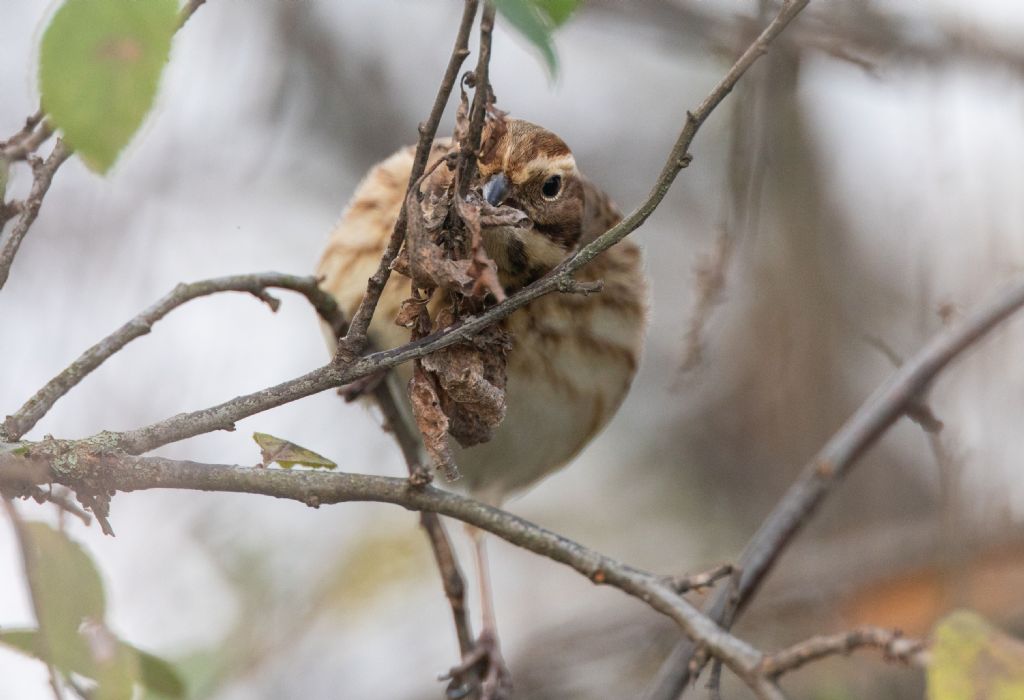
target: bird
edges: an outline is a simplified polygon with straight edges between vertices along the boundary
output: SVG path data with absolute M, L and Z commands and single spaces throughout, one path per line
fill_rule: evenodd
M 531 302 L 501 322 L 511 341 L 507 359 L 507 413 L 489 441 L 453 451 L 462 478 L 454 486 L 496 507 L 571 462 L 614 416 L 630 388 L 639 366 L 647 320 L 647 281 L 639 245 L 627 238 L 603 252 L 575 273 L 577 283 L 604 283 L 599 294 L 550 293 Z M 480 229 L 484 248 L 497 267 L 498 280 L 508 295 L 539 278 L 623 218 L 609 196 L 580 172 L 572 151 L 558 135 L 529 121 L 508 118 L 485 153 L 478 158 L 476 187 L 489 205 L 515 208 L 528 219 L 528 226 L 485 225 Z M 359 184 L 328 240 L 317 269 L 322 286 L 351 318 L 366 291 L 366 281 L 376 269 L 402 207 L 414 159 L 414 148 L 407 146 L 373 167 Z M 403 300 L 409 297 L 409 278 L 392 273 L 382 293 L 368 333 L 375 347 L 386 350 L 409 341 L 409 331 L 394 324 Z M 427 168 L 452 152 L 451 139 L 437 139 L 431 150 Z M 488 596 L 484 594 L 484 628 L 494 624 Z M 478 538 L 478 564 L 484 569 L 482 540 Z M 407 380 L 411 371 L 403 366 L 397 374 Z M 490 588 L 481 572 L 481 586 Z

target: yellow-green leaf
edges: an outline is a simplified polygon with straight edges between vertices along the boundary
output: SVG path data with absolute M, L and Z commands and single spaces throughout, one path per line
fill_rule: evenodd
M 934 630 L 927 672 L 927 700 L 1019 700 L 1024 697 L 1024 642 L 1007 635 L 975 613 L 962 610 L 952 613 L 939 622 Z
M 255 432 L 253 436 L 254 441 L 261 447 L 262 464 L 266 466 L 275 462 L 285 469 L 289 469 L 298 464 L 304 466 L 315 468 L 335 469 L 337 464 L 317 453 L 297 445 L 289 441 L 264 433 Z
M 32 566 L 27 580 L 39 615 L 38 623 L 44 632 L 54 665 L 65 667 L 81 657 L 83 641 L 78 632 L 85 620 L 102 621 L 105 615 L 105 595 L 99 572 L 88 553 L 64 534 L 43 523 L 33 522 L 25 524 L 26 545 Z
M 178 0 L 66 0 L 51 20 L 42 38 L 39 61 L 39 84 L 43 109 L 86 164 L 95 171 L 102 173 L 108 170 L 141 124 L 153 103 L 162 71 L 168 59 L 172 38 L 177 26 Z
M 184 682 L 175 667 L 166 660 L 126 644 L 124 646 L 132 650 L 136 655 L 140 673 L 139 682 L 148 690 L 162 697 L 177 699 L 185 697 L 186 689 Z
M 73 673 L 100 682 L 99 697 L 118 697 L 125 693 L 126 681 L 131 679 L 161 698 L 179 699 L 185 696 L 186 688 L 177 671 L 169 662 L 117 639 L 115 652 L 100 669 L 95 659 L 89 657 L 89 644 L 80 645 L 76 657 L 64 660 L 68 663 L 57 667 L 66 674 Z M 15 629 L 11 630 L 0 630 L 0 643 L 31 656 L 47 661 L 38 629 Z

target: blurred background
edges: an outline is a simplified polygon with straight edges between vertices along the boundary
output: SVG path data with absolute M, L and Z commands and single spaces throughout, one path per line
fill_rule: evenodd
M 651 328 L 639 380 L 614 422 L 574 464 L 508 506 L 518 514 L 631 564 L 665 573 L 694 572 L 733 558 L 806 460 L 894 367 L 891 356 L 908 357 L 941 327 L 1021 273 L 1024 247 L 1024 6 L 1014 0 L 813 3 L 700 131 L 692 149 L 695 158 L 651 220 L 637 232 L 652 280 Z M 259 270 L 308 273 L 361 173 L 415 137 L 447 61 L 462 4 L 453 0 L 210 0 L 179 33 L 154 111 L 109 178 L 98 178 L 73 159 L 61 170 L 0 297 L 0 411 L 8 413 L 85 349 L 180 282 Z M 92 551 L 104 573 L 116 632 L 137 645 L 180 662 L 196 698 L 439 698 L 444 686 L 433 679 L 458 658 L 447 605 L 416 516 L 387 505 L 355 504 L 314 509 L 253 496 L 148 491 L 115 497 L 111 507 L 116 539 L 72 521 L 66 527 Z M 1024 630 L 1024 377 L 1022 320 L 1004 326 L 942 376 L 929 400 L 945 428 L 934 437 L 904 419 L 870 452 L 791 548 L 737 630 L 754 643 L 771 649 L 813 634 L 871 622 L 922 636 L 951 607 L 969 606 L 1010 629 Z M 498 25 L 491 69 L 499 107 L 563 135 L 584 170 L 628 210 L 645 198 L 684 119 L 753 36 L 765 8 L 753 0 L 591 0 L 556 38 L 561 70 L 552 80 L 527 45 Z M 175 312 L 66 396 L 28 437 L 76 437 L 139 426 L 297 376 L 328 359 L 315 316 L 302 299 L 288 294 L 279 313 L 241 294 L 201 299 Z M 594 585 L 561 566 L 498 541 L 491 545 L 500 631 L 520 698 L 637 698 L 677 638 L 673 626 L 636 600 Z M 254 430 L 280 435 L 332 458 L 345 470 L 399 476 L 405 466 L 372 412 L 327 393 L 240 422 L 237 432 L 201 436 L 160 452 L 207 462 L 255 464 Z M 54 8 L 36 0 L 7 0 L 0 29 L 0 134 L 12 134 L 35 109 L 34 56 L 39 33 Z M 786 687 L 797 698 L 920 698 L 920 673 L 886 667 L 871 653 L 822 663 L 787 678 Z M 17 553 L 7 524 L 0 528 L 0 626 L 33 624 Z M 43 665 L 0 648 L 0 698 L 50 698 Z M 21 502 L 25 517 L 54 520 L 52 509 Z M 467 570 L 471 560 L 459 525 L 452 524 Z M 16 195 L 28 185 L 23 173 L 10 185 Z

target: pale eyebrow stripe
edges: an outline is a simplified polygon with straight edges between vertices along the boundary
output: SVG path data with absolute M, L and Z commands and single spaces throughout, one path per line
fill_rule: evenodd
M 539 172 L 544 172 L 559 171 L 565 175 L 578 174 L 578 171 L 574 157 L 570 154 L 553 157 L 539 156 L 531 161 L 528 168 L 512 180 L 516 184 L 521 184 L 527 181 Z

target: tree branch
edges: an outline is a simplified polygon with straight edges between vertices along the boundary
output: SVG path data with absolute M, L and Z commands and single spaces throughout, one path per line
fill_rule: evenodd
M 313 507 L 330 504 L 357 501 L 392 503 L 410 509 L 448 516 L 478 527 L 517 545 L 570 567 L 597 584 L 607 584 L 634 596 L 675 621 L 686 635 L 691 635 L 751 686 L 757 688 L 765 682 L 758 668 L 764 655 L 746 643 L 725 632 L 674 591 L 669 579 L 631 567 L 514 515 L 451 492 L 397 478 L 343 473 L 280 470 L 200 463 L 156 457 L 137 457 L 118 452 L 100 451 L 84 441 L 60 441 L 51 439 L 38 443 L 0 444 L 0 482 L 11 488 L 23 488 L 49 482 L 60 483 L 81 492 L 105 493 L 167 488 L 259 494 L 298 501 Z
M 445 594 L 449 602 L 461 655 L 465 658 L 474 648 L 474 637 L 465 601 L 465 581 L 447 531 L 437 514 L 421 510 L 420 523 L 428 538 L 439 572 Z M 420 463 L 420 440 L 401 411 L 399 398 L 389 377 L 385 377 L 374 390 L 374 398 L 381 410 L 385 429 L 392 433 L 403 454 L 413 484 L 422 479 L 429 483 L 431 474 L 425 471 Z
M 69 366 L 48 382 L 16 412 L 6 418 L 0 431 L 0 437 L 9 441 L 16 441 L 32 428 L 52 407 L 56 402 L 90 373 L 133 340 L 150 332 L 154 324 L 176 308 L 196 298 L 226 291 L 246 292 L 266 303 L 275 312 L 279 307 L 280 301 L 269 294 L 266 289 L 275 288 L 292 290 L 305 296 L 320 316 L 333 327 L 343 327 L 344 319 L 333 297 L 320 289 L 316 278 L 269 272 L 256 274 L 231 276 L 178 285 L 175 289 L 110 335 L 87 350 Z
M 1018 280 L 993 298 L 936 335 L 913 357 L 903 365 L 872 394 L 806 466 L 748 543 L 737 563 L 740 574 L 734 596 L 725 588 L 718 590 L 707 608 L 709 617 L 728 628 L 736 614 L 742 611 L 778 558 L 840 480 L 845 477 L 861 455 L 892 425 L 902 416 L 919 405 L 920 397 L 946 365 L 1024 305 L 1024 280 Z M 682 641 L 663 664 L 647 696 L 648 700 L 674 700 L 688 684 L 694 648 L 688 641 Z
M 419 128 L 420 137 L 418 141 L 412 169 L 406 190 L 407 194 L 423 174 L 436 134 L 437 128 L 454 86 L 462 64 L 469 53 L 468 46 L 469 36 L 478 5 L 478 0 L 465 0 L 463 13 L 452 53 L 428 119 Z M 366 334 L 378 302 L 391 271 L 390 267 L 400 249 L 406 233 L 407 215 L 404 201 L 386 248 L 377 269 L 367 282 L 367 291 L 352 319 L 348 332 L 338 347 L 338 356 L 348 355 L 347 360 L 363 352 L 367 341 Z
M 857 649 L 864 648 L 873 648 L 881 650 L 886 659 L 907 664 L 918 665 L 922 662 L 920 656 L 925 644 L 918 640 L 906 638 L 898 631 L 875 627 L 862 627 L 843 633 L 827 636 L 817 636 L 765 657 L 760 668 L 767 677 L 774 678 L 810 663 L 832 655 L 846 655 Z
M 2 289 L 8 279 L 11 267 L 22 241 L 37 218 L 43 198 L 49 189 L 56 171 L 72 152 L 63 140 L 58 140 L 51 153 L 45 160 L 34 158 L 30 159 L 33 175 L 33 183 L 28 197 L 18 205 L 19 215 L 9 235 L 0 249 L 0 289 Z M 5 221 L 0 215 L 0 229 Z
M 12 137 L 0 145 L 0 158 L 10 163 L 27 159 L 44 143 L 49 139 L 53 132 L 51 126 L 44 119 L 44 115 L 41 110 L 26 119 L 24 127 Z
M 179 31 L 191 17 L 201 6 L 205 4 L 206 0 L 188 0 L 179 12 L 178 27 Z
M 495 13 L 495 6 L 489 2 L 485 4 L 480 24 L 480 50 L 477 66 L 472 75 L 475 91 L 469 117 L 469 129 L 459 160 L 457 179 L 458 196 L 464 198 L 476 175 L 483 128 L 488 107 L 492 97 L 491 86 L 489 80 L 489 68 Z

